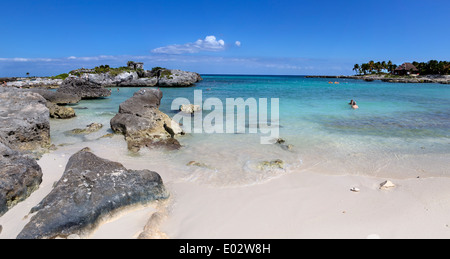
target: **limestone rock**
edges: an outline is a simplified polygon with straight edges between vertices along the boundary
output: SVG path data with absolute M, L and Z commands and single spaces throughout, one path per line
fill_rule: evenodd
M 201 110 L 201 109 L 200 105 L 188 104 L 184 104 L 180 106 L 180 111 L 181 111 L 188 114 L 192 114 L 196 112 Z
M 260 170 L 280 169 L 285 169 L 285 164 L 283 160 L 277 159 L 278 160 L 268 161 L 264 161 L 258 164 L 257 168 Z
M 158 80 L 158 86 L 163 87 L 186 87 L 191 86 L 197 82 L 201 81 L 202 80 L 201 76 L 197 73 L 184 71 L 180 70 L 163 70 L 162 72 L 161 70 Z
M 174 137 L 183 133 L 180 126 L 176 123 L 168 116 L 159 110 L 160 101 L 162 97 L 162 92 L 158 89 L 147 89 L 143 88 L 134 94 L 131 98 L 120 104 L 119 113 L 110 121 L 111 127 L 114 132 L 124 134 L 130 150 L 137 151 L 143 147 L 165 147 L 169 149 L 179 149 L 181 146 Z
M 64 173 L 53 189 L 37 206 L 32 209 L 31 213 L 37 212 L 19 234 L 17 239 L 37 239 L 61 237 L 70 237 L 74 235 L 84 236 L 97 226 L 102 217 L 110 215 L 119 209 L 129 205 L 142 204 L 157 200 L 165 199 L 169 196 L 158 173 L 147 170 L 129 170 L 119 163 L 97 157 L 87 149 L 83 149 L 72 156 L 67 163 Z
M 396 185 L 392 182 L 388 180 L 380 184 L 380 189 L 385 190 L 396 187 Z
M 75 95 L 79 96 L 82 99 L 89 99 L 102 98 L 107 97 L 111 95 L 111 90 L 106 89 L 101 85 L 92 81 L 76 77 L 69 77 L 64 80 L 61 86 L 57 91 L 59 93 L 63 93 Z
M 61 119 L 67 119 L 71 118 L 76 117 L 76 114 L 73 108 L 59 105 L 49 102 L 47 102 L 46 105 L 49 110 L 49 112 L 50 118 Z
M 99 131 L 103 126 L 103 124 L 97 123 L 92 123 L 88 125 L 87 124 L 86 128 L 82 129 L 76 129 L 69 131 L 73 134 L 88 134 Z
M 50 143 L 50 130 L 49 111 L 46 105 L 46 101 L 41 95 L 34 93 L 22 91 L 14 88 L 0 88 L 0 139 L 12 148 L 18 150 L 33 150 L 42 147 L 47 147 Z
M 34 159 L 24 156 L 19 152 L 13 150 L 0 142 L 0 216 L 4 214 L 5 212 L 18 203 L 26 199 L 31 193 L 37 189 L 42 181 L 42 172 L 40 167 Z
M 43 97 L 49 102 L 53 103 L 54 104 L 73 104 L 78 103 L 81 99 L 78 95 L 48 90 L 42 89 L 32 89 L 31 92 L 37 93 Z

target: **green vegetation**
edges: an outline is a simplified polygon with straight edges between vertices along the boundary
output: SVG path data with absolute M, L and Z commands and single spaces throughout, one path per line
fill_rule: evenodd
M 152 73 L 156 73 L 161 70 L 166 70 L 166 68 L 158 67 L 153 67 L 151 71 Z
M 127 67 L 123 67 L 113 68 L 108 65 L 101 65 L 96 67 L 92 69 L 87 69 L 83 68 L 75 70 L 69 72 L 69 74 L 79 77 L 86 73 L 93 74 L 99 74 L 108 73 L 114 77 L 122 73 L 129 72 L 137 72 L 140 77 L 148 76 L 146 77 L 160 76 L 165 77 L 169 79 L 173 79 L 171 71 L 165 68 L 161 67 L 154 67 L 150 72 L 150 76 L 143 68 L 134 68 L 130 65 L 136 63 L 132 61 L 128 61 Z M 61 76 L 65 74 L 59 75 Z
M 364 75 L 371 74 L 394 73 L 393 72 L 398 66 L 394 64 L 389 60 L 388 62 L 382 61 L 383 62 L 377 61 L 379 62 L 369 61 L 368 63 L 364 63 L 360 65 L 359 64 L 355 64 L 353 70 L 354 71 L 359 75 L 364 74 Z
M 446 75 L 450 74 L 450 62 L 446 61 L 443 61 L 431 60 L 427 62 L 417 62 L 415 61 L 411 63 L 418 69 L 420 74 L 423 75 Z
M 60 79 L 64 80 L 70 75 L 66 73 L 65 73 L 55 76 L 50 77 L 50 79 Z
M 160 76 L 162 77 L 166 77 L 168 79 L 173 79 L 172 74 L 170 70 L 164 69 L 165 70 L 161 70 Z
M 92 69 L 80 69 L 74 70 L 68 73 L 79 77 L 83 74 L 86 73 L 100 74 L 104 73 L 108 73 L 112 76 L 116 76 L 122 73 L 127 72 L 143 72 L 143 70 L 141 69 L 137 69 L 137 70 L 126 67 L 112 68 L 108 65 L 101 65 Z
M 128 68 L 129 67 L 121 67 L 117 68 L 110 68 L 109 70 L 109 74 L 112 76 L 116 76 L 122 73 L 127 72 L 136 72 L 136 70 Z
M 386 61 L 379 62 L 369 61 L 368 63 L 364 63 L 360 65 L 355 63 L 353 70 L 359 75 L 376 74 L 385 74 L 387 73 L 392 74 L 398 66 L 391 61 L 385 62 Z M 420 71 L 417 72 L 421 75 L 446 75 L 450 74 L 450 62 L 444 61 L 431 60 L 427 62 L 417 62 L 415 61 L 411 63 Z

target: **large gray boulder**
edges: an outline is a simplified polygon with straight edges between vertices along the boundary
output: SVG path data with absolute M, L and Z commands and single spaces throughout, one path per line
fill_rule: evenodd
M 78 95 L 54 91 L 43 89 L 31 89 L 33 90 L 29 90 L 29 91 L 40 94 L 43 97 L 48 101 L 55 104 L 73 104 L 78 103 L 81 99 Z
M 102 85 L 89 80 L 77 77 L 69 77 L 64 80 L 61 86 L 57 91 L 59 93 L 63 93 L 75 95 L 79 96 L 82 99 L 89 99 L 102 98 L 107 97 L 111 95 L 111 90 L 105 89 Z
M 144 204 L 156 200 L 165 199 L 169 196 L 158 173 L 147 170 L 129 170 L 119 163 L 97 157 L 87 149 L 83 149 L 72 156 L 69 160 L 64 173 L 53 189 L 31 212 L 37 212 L 16 238 L 21 239 L 39 239 L 61 237 L 66 237 L 70 235 L 80 235 L 87 234 L 98 225 L 100 219 L 126 206 L 137 204 Z
M 120 104 L 119 112 L 116 116 L 112 118 L 110 122 L 112 130 L 116 132 L 125 135 L 129 150 L 137 151 L 143 147 L 153 148 L 154 147 L 164 147 L 172 150 L 181 148 L 180 144 L 174 137 L 183 133 L 179 125 L 173 121 L 170 117 L 159 110 L 160 103 L 162 96 L 161 90 L 143 88 L 134 94 L 131 98 Z
M 184 71 L 180 70 L 162 70 L 158 78 L 158 86 L 163 87 L 189 87 L 202 80 L 201 76 L 197 73 Z
M 40 95 L 35 93 L 22 91 L 14 88 L 0 88 L 0 138 L 9 146 L 17 150 L 34 150 L 43 147 L 47 147 L 50 143 L 50 132 L 49 111 L 46 105 L 46 100 Z
M 40 167 L 34 159 L 24 156 L 17 151 L 15 151 L 0 142 L 0 216 L 1 216 L 12 207 L 18 203 L 26 199 L 31 193 L 37 189 L 42 181 L 42 172 Z

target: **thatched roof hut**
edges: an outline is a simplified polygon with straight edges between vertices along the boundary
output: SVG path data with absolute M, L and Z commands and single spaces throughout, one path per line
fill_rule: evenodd
M 402 75 L 417 74 L 419 71 L 413 64 L 409 63 L 403 63 L 403 64 L 395 69 L 394 74 L 398 75 Z

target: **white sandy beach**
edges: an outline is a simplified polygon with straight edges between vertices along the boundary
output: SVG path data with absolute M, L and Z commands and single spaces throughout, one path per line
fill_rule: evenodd
M 171 173 L 164 171 L 163 166 L 156 171 L 166 180 L 165 184 L 172 196 L 167 203 L 167 216 L 158 229 L 169 238 L 181 239 L 222 238 L 242 238 L 246 239 L 263 238 L 394 238 L 450 238 L 450 188 L 450 179 L 445 177 L 394 179 L 346 175 L 330 175 L 325 172 L 318 172 L 314 167 L 304 168 L 260 184 L 240 187 L 214 187 L 193 182 L 171 180 Z M 44 179 L 39 189 L 25 201 L 18 204 L 0 218 L 0 223 L 3 227 L 0 239 L 14 239 L 29 219 L 28 212 L 51 191 L 53 183 L 59 179 L 70 156 L 70 152 L 76 151 L 77 146 L 48 153 L 39 161 L 44 173 Z M 107 220 L 93 233 L 85 238 L 137 238 L 152 214 L 159 210 L 154 203 L 143 207 L 128 209 Z M 395 183 L 397 187 L 387 190 L 379 190 L 379 184 L 387 179 Z M 128 160 L 120 162 L 129 169 L 139 169 L 143 166 Z M 116 159 L 116 155 L 110 152 L 104 151 L 96 154 L 107 159 Z M 349 191 L 354 186 L 361 190 L 357 193 Z

